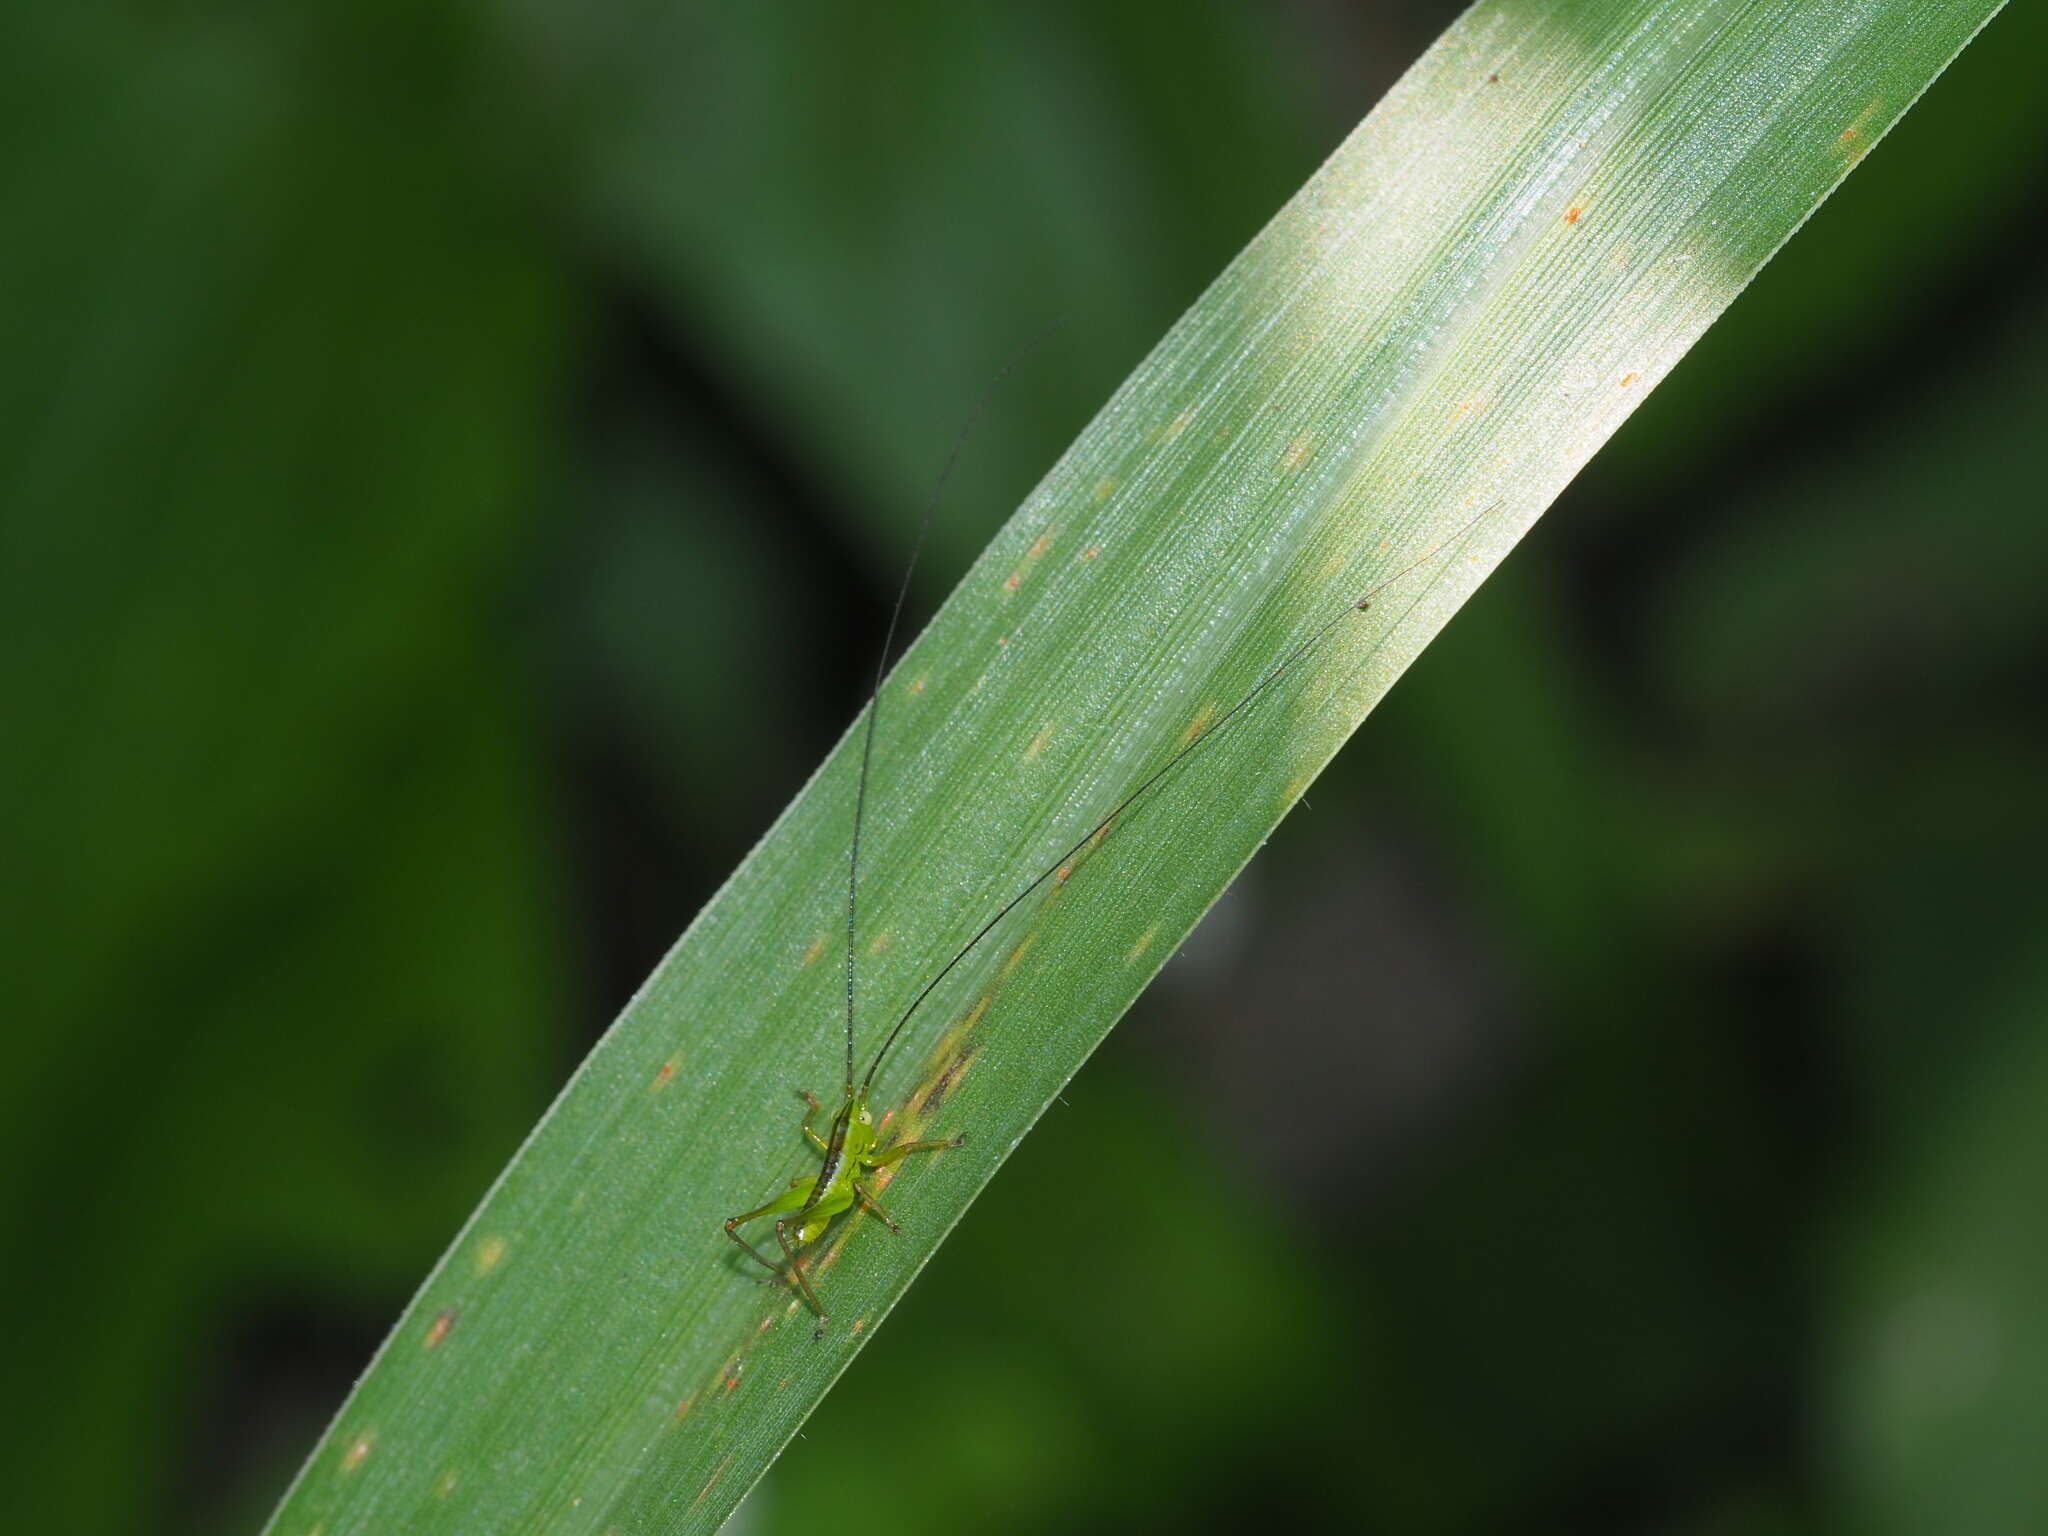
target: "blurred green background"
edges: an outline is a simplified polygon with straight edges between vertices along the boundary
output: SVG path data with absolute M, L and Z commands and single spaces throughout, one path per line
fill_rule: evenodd
M 0 948 L 7 1525 L 68 1534 L 253 1530 L 419 1278 L 589 1044 L 850 718 L 924 494 L 976 392 L 1022 346 L 951 486 L 913 604 L 922 613 L 1154 339 L 1455 13 L 1436 3 L 571 4 L 566 0 L 320 0 L 288 7 L 171 3 L 15 8 L 0 33 L 0 316 Z M 2016 6 L 1973 48 L 1659 391 L 1415 670 L 1010 1166 L 737 1520 L 760 1533 L 873 1516 L 902 1531 L 1356 1527 L 1385 1532 L 2024 1532 L 2048 1527 L 2048 734 L 2042 719 L 2048 300 L 2041 250 L 2048 11 Z

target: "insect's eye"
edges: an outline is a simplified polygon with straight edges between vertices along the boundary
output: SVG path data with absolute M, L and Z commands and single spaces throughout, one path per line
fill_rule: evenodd
M 866 1110 L 861 1110 L 859 1117 L 861 1123 L 866 1124 L 871 1123 L 871 1113 Z

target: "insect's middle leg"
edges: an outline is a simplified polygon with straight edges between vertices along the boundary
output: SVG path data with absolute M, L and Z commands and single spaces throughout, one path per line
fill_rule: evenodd
M 873 1192 L 862 1180 L 856 1179 L 851 1181 L 853 1189 L 862 1205 L 883 1222 L 892 1234 L 900 1234 L 901 1228 L 878 1201 Z

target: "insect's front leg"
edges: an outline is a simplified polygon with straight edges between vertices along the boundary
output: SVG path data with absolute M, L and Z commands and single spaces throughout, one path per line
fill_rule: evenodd
M 802 1133 L 821 1154 L 829 1155 L 829 1144 L 812 1129 L 812 1121 L 823 1106 L 816 1096 L 807 1091 L 801 1091 L 800 1096 L 807 1104 L 807 1111 L 802 1122 Z
M 899 1144 L 884 1151 L 862 1158 L 863 1165 L 871 1169 L 877 1169 L 888 1166 L 911 1154 L 955 1149 L 964 1145 L 966 1137 L 964 1132 L 949 1139 L 917 1141 Z

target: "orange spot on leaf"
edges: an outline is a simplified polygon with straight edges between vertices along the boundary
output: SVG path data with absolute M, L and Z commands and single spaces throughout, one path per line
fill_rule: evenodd
M 1565 212 L 1564 219 L 1568 224 L 1575 224 L 1581 219 L 1583 209 L 1574 205 Z
M 448 1308 L 438 1312 L 431 1322 L 423 1338 L 423 1347 L 430 1350 L 438 1347 L 447 1338 L 453 1327 L 457 1316 L 456 1309 Z

